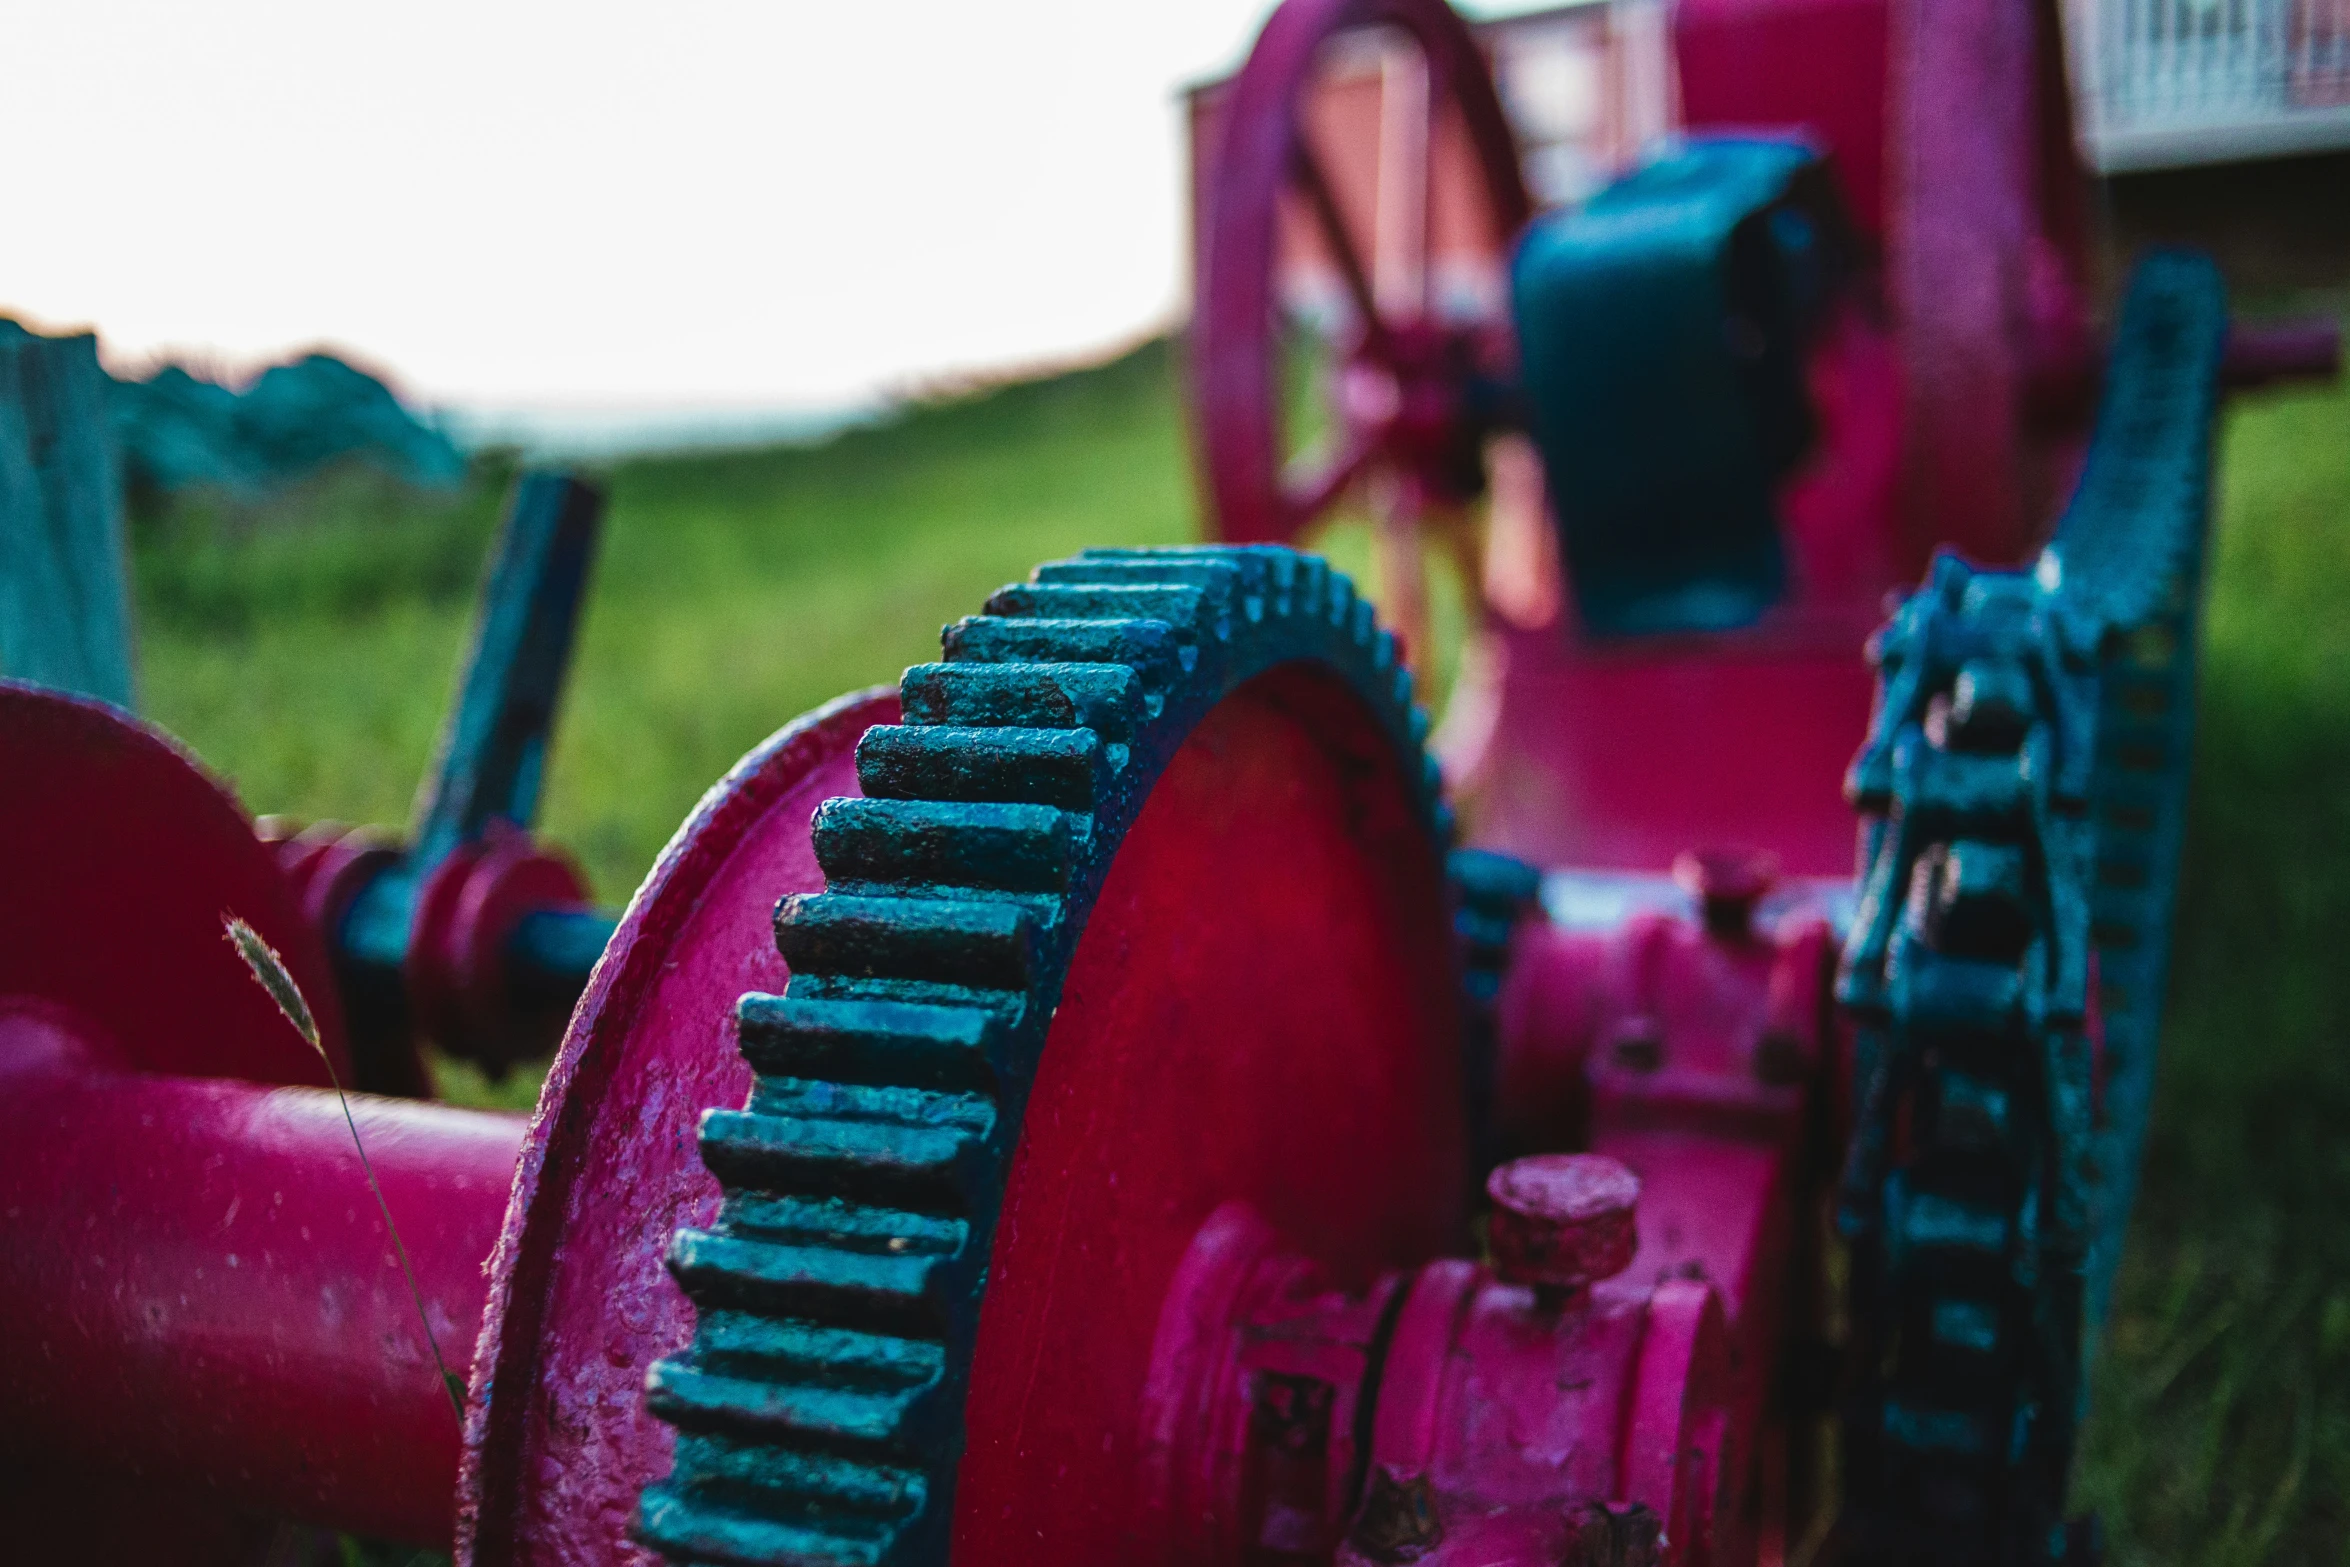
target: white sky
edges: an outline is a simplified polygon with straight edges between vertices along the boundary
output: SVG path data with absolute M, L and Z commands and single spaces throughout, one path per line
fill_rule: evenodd
M 342 0 L 0 0 L 0 132 L 9 186 L 0 209 L 0 309 L 52 327 L 96 326 L 118 366 L 167 349 L 239 368 L 319 342 L 353 353 L 426 401 L 503 407 L 824 406 L 941 371 L 1031 362 L 1109 345 L 1165 323 L 1178 306 L 1185 227 L 1176 85 L 1239 60 L 1271 0 L 701 0 L 352 4 Z
M 940 373 L 1030 365 L 1116 346 L 1171 322 L 1182 303 L 1186 226 L 1178 84 L 1238 64 L 1274 0 L 381 0 L 0 0 L 0 310 L 51 328 L 96 327 L 120 369 L 169 353 L 237 372 L 321 343 L 388 373 L 413 398 L 476 409 L 705 414 L 832 410 Z M 1552 0 L 1455 0 L 1483 16 L 1540 8 Z

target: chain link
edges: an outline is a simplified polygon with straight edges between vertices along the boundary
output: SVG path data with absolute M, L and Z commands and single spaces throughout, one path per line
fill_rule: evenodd
M 2200 256 L 2158 252 L 2138 267 L 2117 331 L 2098 426 L 2079 487 L 2053 541 L 2030 572 L 1978 570 L 1947 554 L 1871 646 L 1881 674 L 1878 710 L 1847 787 L 1865 821 L 1861 896 L 1838 990 L 1856 1029 L 1856 1118 L 1840 1195 L 1840 1225 L 1850 1245 L 1853 1335 L 1844 1410 L 1847 1535 L 1859 1559 L 1960 1564 L 2072 1561 L 2093 1553 L 2090 1529 L 2066 1524 L 2062 1507 L 2081 1407 L 2088 1327 L 2102 1313 L 2144 1132 L 2183 812 L 2192 710 L 2193 646 L 2226 299 L 2215 270 Z

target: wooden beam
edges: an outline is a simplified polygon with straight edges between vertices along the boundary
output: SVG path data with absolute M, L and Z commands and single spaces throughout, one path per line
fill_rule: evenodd
M 101 699 L 129 709 L 133 702 L 132 650 L 121 476 L 107 411 L 107 378 L 98 363 L 95 336 L 45 337 L 0 319 L 0 675 Z

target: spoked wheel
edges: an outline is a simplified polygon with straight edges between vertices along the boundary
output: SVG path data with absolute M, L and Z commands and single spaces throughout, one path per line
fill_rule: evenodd
M 1475 40 L 1443 0 L 1290 0 L 1274 14 L 1221 107 L 1208 200 L 1193 378 L 1194 414 L 1214 536 L 1231 542 L 1298 542 L 1333 511 L 1366 502 L 1378 523 L 1381 601 L 1416 661 L 1426 657 L 1428 617 L 1420 554 L 1423 533 L 1439 534 L 1473 576 L 1478 544 L 1466 510 L 1485 490 L 1484 442 L 1501 424 L 1500 388 L 1513 356 L 1507 315 L 1506 252 L 1532 211 L 1509 127 Z M 1371 142 L 1377 157 L 1342 156 Z

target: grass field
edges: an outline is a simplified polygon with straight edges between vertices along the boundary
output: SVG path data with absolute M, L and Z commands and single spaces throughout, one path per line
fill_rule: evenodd
M 2350 1562 L 2350 963 L 2350 487 L 2350 396 L 2328 391 L 2249 400 L 2230 416 L 2205 658 L 2196 788 L 2167 1052 L 2139 1214 L 2096 1384 L 2081 1483 L 2107 1520 L 2117 1564 Z M 550 779 L 545 828 L 583 858 L 603 899 L 624 899 L 701 791 L 754 743 L 800 710 L 934 653 L 937 628 L 1037 562 L 1087 545 L 1189 538 L 1193 505 L 1168 353 L 1155 344 L 1105 368 L 925 408 L 816 448 L 631 463 L 613 471 L 608 529 Z M 254 809 L 350 820 L 401 821 L 446 700 L 505 472 L 486 464 L 467 493 L 431 504 L 343 474 L 255 513 L 182 508 L 142 523 L 137 548 L 145 708 L 231 778 Z M 1336 550 L 1359 565 L 1360 538 Z

